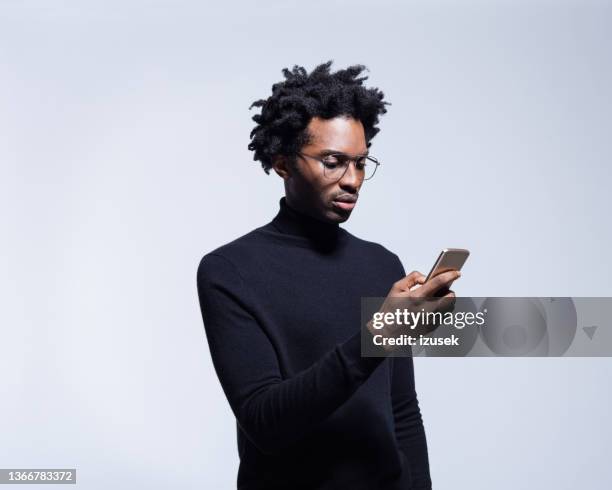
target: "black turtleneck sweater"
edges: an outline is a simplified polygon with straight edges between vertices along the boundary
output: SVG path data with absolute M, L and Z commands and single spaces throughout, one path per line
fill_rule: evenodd
M 426 439 L 414 384 L 413 358 L 407 357 L 361 357 L 361 297 L 385 297 L 393 283 L 406 274 L 397 255 L 378 244 L 357 238 L 339 226 L 314 219 L 288 207 L 284 197 L 280 199 L 280 210 L 271 222 L 205 255 L 198 268 L 197 285 L 206 334 L 214 367 L 237 422 L 237 438 L 240 461 L 237 482 L 238 489 L 250 490 L 297 489 L 408 490 L 412 488 L 431 488 Z

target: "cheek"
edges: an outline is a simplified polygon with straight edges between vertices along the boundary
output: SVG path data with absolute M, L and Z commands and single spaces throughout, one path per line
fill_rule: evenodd
M 320 173 L 315 174 L 312 170 L 301 168 L 299 174 L 295 180 L 294 189 L 296 191 L 303 196 L 308 196 L 308 200 L 315 205 L 320 204 L 324 206 L 328 204 L 331 198 L 334 194 L 334 187 L 337 183 L 331 182 Z
M 336 184 L 332 182 L 331 183 L 327 180 L 319 179 L 313 182 L 314 190 L 319 196 L 320 201 L 328 201 L 334 193 L 334 188 Z
M 317 195 L 325 195 L 330 193 L 330 189 L 334 186 L 328 182 L 323 176 L 319 175 L 306 174 L 302 176 L 302 188 L 307 189 L 309 193 Z

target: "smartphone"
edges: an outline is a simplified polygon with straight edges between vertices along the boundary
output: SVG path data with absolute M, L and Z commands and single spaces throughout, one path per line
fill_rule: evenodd
M 470 253 L 468 250 L 455 248 L 444 248 L 441 252 L 428 275 L 426 279 L 426 282 L 438 274 L 451 270 L 460 270 L 466 261 Z
M 444 248 L 441 252 L 429 273 L 425 282 L 429 281 L 430 279 L 439 274 L 451 270 L 460 270 L 467 259 L 469 255 L 469 251 L 465 249 L 449 248 Z M 443 296 L 448 293 L 451 287 L 447 287 L 435 293 L 434 297 Z M 410 291 L 421 287 L 421 284 L 417 284 L 410 288 Z

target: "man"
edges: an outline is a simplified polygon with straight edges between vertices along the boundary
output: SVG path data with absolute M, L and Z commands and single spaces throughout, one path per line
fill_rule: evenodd
M 272 221 L 203 256 L 197 275 L 200 304 L 213 364 L 236 420 L 240 462 L 237 481 L 238 489 L 431 489 L 426 438 L 415 390 L 412 357 L 361 357 L 360 305 L 362 297 L 430 295 L 450 284 L 457 276 L 448 272 L 425 284 L 423 274 L 414 272 L 407 276 L 397 255 L 376 243 L 359 239 L 338 225 L 350 217 L 366 180 L 371 180 L 379 164 L 369 153 L 371 141 L 377 132 L 378 117 L 386 111 L 381 90 L 363 87 L 362 65 L 330 73 L 331 61 L 308 73 L 301 66 L 283 70 L 285 80 L 272 86 L 273 95 L 252 105 L 260 108 L 249 146 L 267 174 L 272 169 L 284 180 L 285 194 L 279 201 L 279 211 Z

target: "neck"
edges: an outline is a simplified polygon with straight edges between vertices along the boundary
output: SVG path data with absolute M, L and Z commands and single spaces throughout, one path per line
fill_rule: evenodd
M 286 202 L 286 197 L 282 197 L 279 202 L 280 208 L 278 213 L 272 221 L 273 226 L 281 233 L 308 239 L 316 247 L 327 248 L 335 246 L 338 242 L 343 232 L 338 223 L 332 223 L 319 220 L 293 208 Z

